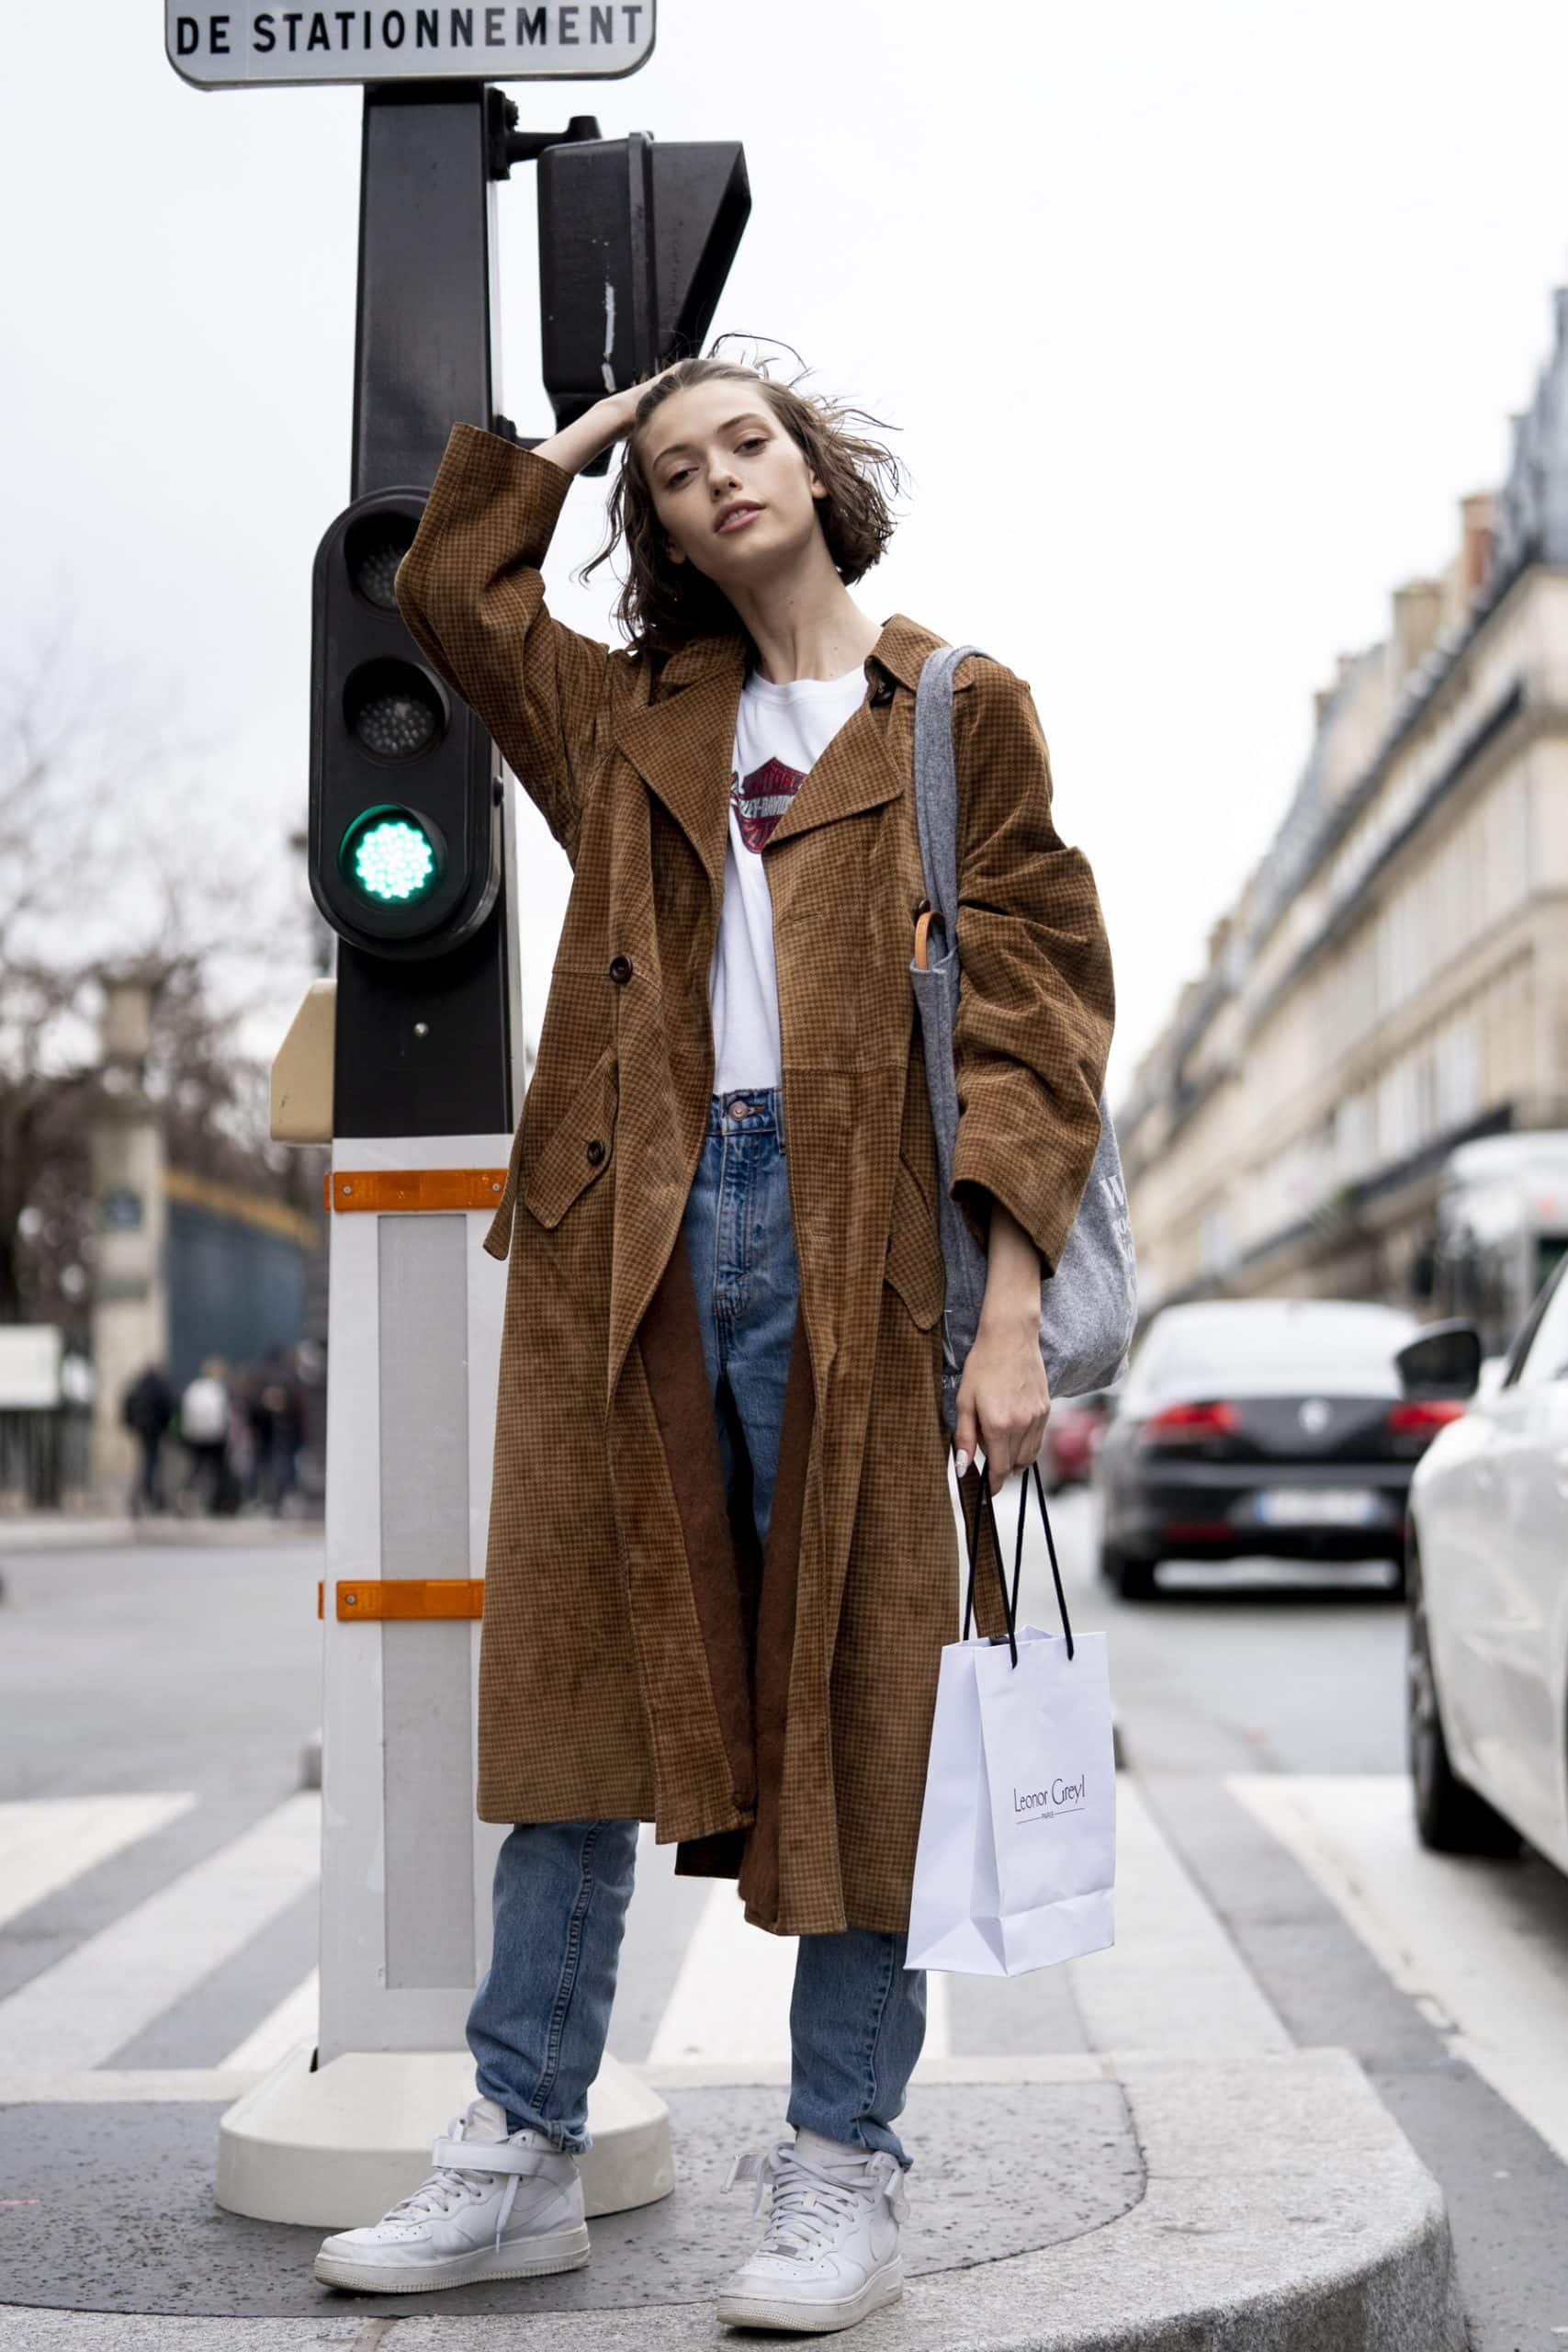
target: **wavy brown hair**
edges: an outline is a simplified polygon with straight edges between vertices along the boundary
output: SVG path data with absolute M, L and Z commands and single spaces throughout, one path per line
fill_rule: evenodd
M 771 379 L 762 369 L 708 356 L 680 360 L 649 381 L 622 447 L 622 462 L 607 503 L 607 543 L 578 575 L 583 581 L 624 544 L 628 566 L 615 611 L 620 628 L 633 650 L 671 651 L 699 635 L 744 629 L 729 599 L 692 564 L 671 561 L 641 458 L 641 441 L 650 419 L 670 397 L 691 385 L 718 380 L 738 380 L 757 390 L 828 492 L 816 509 L 830 556 L 843 583 L 853 584 L 881 558 L 896 526 L 884 483 L 897 495 L 905 480 L 897 460 L 883 444 L 851 430 L 851 419 L 886 430 L 882 421 L 843 402 Z

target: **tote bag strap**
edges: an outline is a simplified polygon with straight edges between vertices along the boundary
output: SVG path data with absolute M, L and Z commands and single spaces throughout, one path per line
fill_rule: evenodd
M 917 688 L 914 732 L 915 802 L 926 895 L 935 918 L 941 922 L 948 947 L 955 944 L 958 890 L 958 794 L 953 740 L 953 676 L 959 663 L 968 655 L 983 650 L 972 645 L 939 646 L 923 662 Z
M 1000 1543 L 988 1478 L 982 1473 L 973 1534 L 964 1520 L 969 1565 L 962 1639 L 967 1641 L 974 1605 L 977 1563 L 978 1535 L 982 1510 L 987 1516 L 1002 1597 L 1011 1665 L 1018 1666 L 1016 1632 L 1024 1523 L 1032 1475 L 1044 1526 L 1056 1600 L 1070 1662 L 1075 1655 L 1075 1646 L 1037 1460 L 1021 1479 L 1011 1595 L 1002 1568 Z

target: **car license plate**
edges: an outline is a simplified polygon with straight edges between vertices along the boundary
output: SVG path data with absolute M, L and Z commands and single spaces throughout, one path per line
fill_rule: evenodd
M 1381 1499 L 1374 1490 L 1348 1488 L 1298 1488 L 1278 1487 L 1258 1491 L 1254 1501 L 1255 1518 L 1269 1524 L 1357 1526 L 1371 1523 L 1380 1516 Z

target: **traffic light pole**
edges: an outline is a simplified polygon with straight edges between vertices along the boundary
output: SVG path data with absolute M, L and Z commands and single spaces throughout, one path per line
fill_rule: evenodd
M 355 499 L 389 488 L 431 483 L 456 419 L 493 426 L 500 401 L 495 323 L 495 121 L 502 93 L 479 84 L 372 85 L 365 90 L 351 474 Z M 405 960 L 339 946 L 333 1130 L 344 1136 L 512 1132 L 520 1101 L 512 1043 L 521 1033 L 510 919 L 511 876 L 504 864 L 493 916 L 453 956 Z M 493 789 L 504 791 L 498 763 Z
M 500 820 L 466 828 L 464 869 L 497 885 L 488 914 L 479 889 L 456 944 L 418 939 L 418 908 L 385 915 L 410 933 L 382 954 L 339 933 L 333 1056 L 320 2028 L 222 2118 L 218 2198 L 240 2213 L 333 2228 L 372 2222 L 425 2175 L 431 2142 L 475 2094 L 464 2020 L 490 1948 L 491 1877 L 504 1828 L 474 1818 L 478 1649 L 505 1271 L 482 1250 L 521 1102 L 520 1001 L 513 941 L 513 832 L 499 761 L 487 738 L 470 772 Z M 352 499 L 426 492 L 457 419 L 496 428 L 495 187 L 509 163 L 546 143 L 509 130 L 516 111 L 496 88 L 456 82 L 367 85 L 365 93 L 352 463 Z M 650 2202 L 674 2186 L 667 2109 L 639 2079 L 608 2059 L 592 2088 L 583 2182 L 590 2214 Z M 425 718 L 462 746 L 472 715 L 430 700 L 387 608 L 388 540 L 371 541 L 354 612 L 344 591 L 342 637 L 362 604 L 381 606 L 362 624 L 391 684 L 347 746 L 418 799 L 393 755 Z M 318 767 L 344 735 L 341 679 L 352 657 L 332 639 L 338 606 L 317 594 Z M 313 826 L 319 826 L 328 782 L 313 774 Z

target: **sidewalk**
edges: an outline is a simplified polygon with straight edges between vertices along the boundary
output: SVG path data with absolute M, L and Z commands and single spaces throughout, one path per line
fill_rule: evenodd
M 1465 2338 L 1450 2281 L 1447 2230 L 1436 2189 L 1347 2052 L 1310 2051 L 1226 2061 L 1148 2057 L 942 2062 L 912 2087 L 903 2123 L 920 2143 L 906 2232 L 908 2282 L 902 2303 L 851 2331 L 857 2344 L 941 2352 L 991 2346 L 1059 2352 L 1190 2352 L 1224 2344 L 1269 2352 L 1461 2352 Z M 61 2215 L 49 2292 L 103 2302 L 136 2301 L 154 2312 L 0 2309 L 0 2344 L 17 2352 L 137 2352 L 208 2345 L 217 2313 L 233 2350 L 394 2341 L 405 2352 L 488 2352 L 527 2345 L 593 2352 L 731 2340 L 710 2314 L 713 2283 L 751 2243 L 746 2199 L 719 2193 L 730 2150 L 768 2133 L 780 2104 L 753 2084 L 703 2086 L 650 2070 L 671 2108 L 682 2178 L 662 2204 L 593 2222 L 594 2260 L 581 2273 L 416 2298 L 345 2298 L 314 2286 L 309 2265 L 321 2233 L 234 2220 L 210 2205 L 210 2159 L 222 2101 L 65 2107 L 13 2109 L 8 2120 L 39 2153 L 32 2189 Z
M 269 1512 L 190 1517 L 166 1513 L 141 1516 L 60 1512 L 0 1512 L 0 1559 L 9 1553 L 95 1549 L 130 1545 L 168 1548 L 175 1545 L 263 1547 L 303 1542 L 324 1542 L 323 1523 L 319 1518 L 275 1517 Z
M 1011 1982 L 932 1976 L 929 2041 L 899 2124 L 912 2153 L 903 2301 L 849 2332 L 857 2346 L 915 2352 L 1462 2352 L 1465 2336 L 1438 2189 L 1348 2051 L 1298 2048 L 1164 1838 L 1132 1776 L 1119 1777 L 1119 1919 L 1116 1949 Z M 786 2062 L 745 2057 L 732 2020 L 776 2007 L 779 1952 L 757 1951 L 765 2003 L 737 1985 L 730 2018 L 715 2007 L 711 1944 L 747 1951 L 720 1912 L 701 1921 L 652 2054 L 637 2068 L 671 2107 L 677 2188 L 660 2204 L 592 2222 L 593 2261 L 581 2273 L 414 2298 L 348 2298 L 316 2286 L 310 2267 L 321 2233 L 241 2220 L 218 2209 L 212 2192 L 219 2116 L 257 2076 L 201 2071 L 0 2075 L 3 2352 L 205 2352 L 220 2319 L 228 2352 L 288 2352 L 326 2345 L 411 2352 L 612 2352 L 742 2340 L 711 2317 L 716 2282 L 748 2251 L 757 2230 L 746 2194 L 720 2188 L 731 2153 L 783 2135 Z M 694 2064 L 660 2056 L 700 2032 L 709 2055 Z

